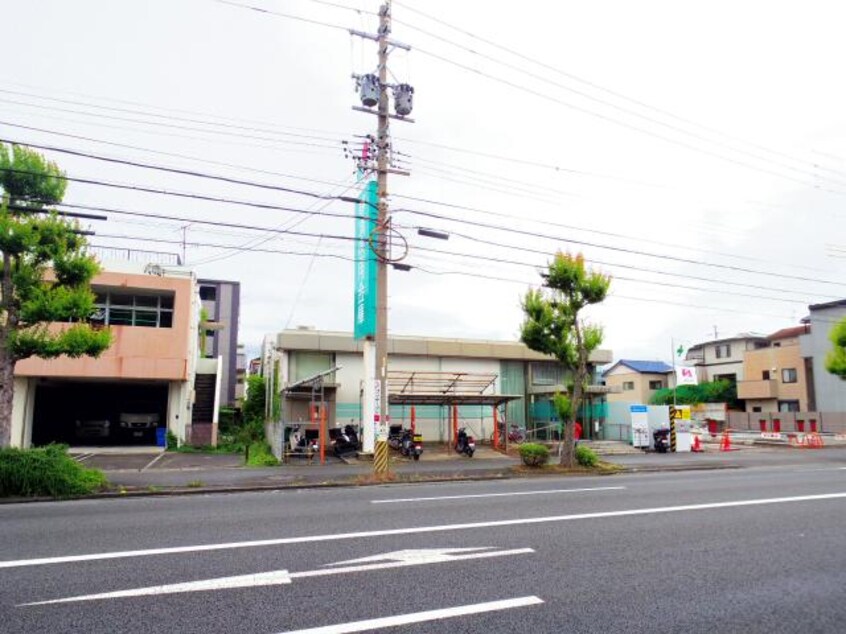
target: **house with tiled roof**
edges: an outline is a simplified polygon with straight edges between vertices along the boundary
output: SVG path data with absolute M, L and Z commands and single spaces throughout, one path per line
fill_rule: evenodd
M 767 337 L 768 346 L 745 351 L 743 380 L 738 381 L 738 398 L 744 400 L 746 412 L 796 412 L 814 409 L 812 401 L 812 360 L 803 356 L 801 345 L 801 338 L 811 333 L 810 324 L 804 324 L 799 326 L 784 328 Z
M 649 403 L 652 396 L 658 390 L 669 387 L 673 371 L 671 366 L 661 361 L 621 359 L 616 362 L 609 368 L 603 372 L 604 381 L 609 390 L 607 397 L 608 402 Z

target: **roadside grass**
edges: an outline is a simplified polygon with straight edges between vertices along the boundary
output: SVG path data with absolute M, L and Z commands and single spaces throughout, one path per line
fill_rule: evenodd
M 98 470 L 82 466 L 67 453 L 68 446 L 54 444 L 43 447 L 28 449 L 7 448 L 0 450 L 0 497 L 37 497 L 44 496 L 63 498 L 89 494 L 105 489 L 108 483 L 104 474 Z
M 510 468 L 511 472 L 522 475 L 570 474 L 571 475 L 612 475 L 620 472 L 624 470 L 623 466 L 613 463 L 598 460 L 593 466 L 585 466 L 581 465 L 570 468 L 564 467 L 558 464 L 548 464 L 538 467 L 531 467 L 524 465 L 517 465 Z
M 251 467 L 262 467 L 275 466 L 279 465 L 278 459 L 274 456 L 268 443 L 263 441 L 251 443 L 246 464 Z

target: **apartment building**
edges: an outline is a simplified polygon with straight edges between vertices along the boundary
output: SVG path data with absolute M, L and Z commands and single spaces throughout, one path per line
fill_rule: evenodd
M 212 359 L 222 357 L 222 382 L 221 405 L 235 405 L 239 396 L 238 382 L 239 372 L 239 358 L 238 333 L 240 314 L 240 282 L 231 281 L 202 279 L 198 281 L 200 297 L 206 317 L 205 349 L 201 351 L 203 357 Z
M 769 346 L 746 350 L 744 361 L 744 378 L 737 383 L 738 398 L 745 401 L 747 412 L 790 412 L 807 411 L 815 409 L 811 403 L 810 394 L 812 390 L 812 361 L 804 357 L 801 344 L 802 338 L 809 335 L 811 331 L 810 323 L 783 329 L 768 336 Z

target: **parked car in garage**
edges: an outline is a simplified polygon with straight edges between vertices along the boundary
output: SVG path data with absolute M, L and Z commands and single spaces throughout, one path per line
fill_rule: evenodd
M 159 414 L 155 413 L 137 413 L 125 412 L 120 414 L 119 421 L 120 428 L 128 435 L 135 438 L 140 438 L 146 435 L 154 434 L 159 422 Z
M 77 419 L 75 423 L 74 433 L 76 438 L 105 438 L 109 436 L 111 424 L 109 420 L 105 419 L 97 419 L 81 420 Z

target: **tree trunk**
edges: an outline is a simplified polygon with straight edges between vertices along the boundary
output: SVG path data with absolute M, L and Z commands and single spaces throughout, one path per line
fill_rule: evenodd
M 15 360 L 8 349 L 8 337 L 16 322 L 16 318 L 12 304 L 12 297 L 13 291 L 11 275 L 11 258 L 8 253 L 3 253 L 3 260 L 2 279 L 0 279 L 0 448 L 10 447 L 11 441 L 12 410 L 14 391 L 14 372 Z
M 579 417 L 581 405 L 583 398 L 583 386 L 585 382 L 587 373 L 587 353 L 584 347 L 580 323 L 576 319 L 574 325 L 578 355 L 578 365 L 575 372 L 573 390 L 571 401 L 571 419 L 565 427 L 564 432 L 564 444 L 559 463 L 564 467 L 571 468 L 576 466 L 575 449 L 575 423 Z
M 14 391 L 14 360 L 10 358 L 5 348 L 5 342 L 0 343 L 0 449 L 10 446 L 11 438 L 12 411 Z

